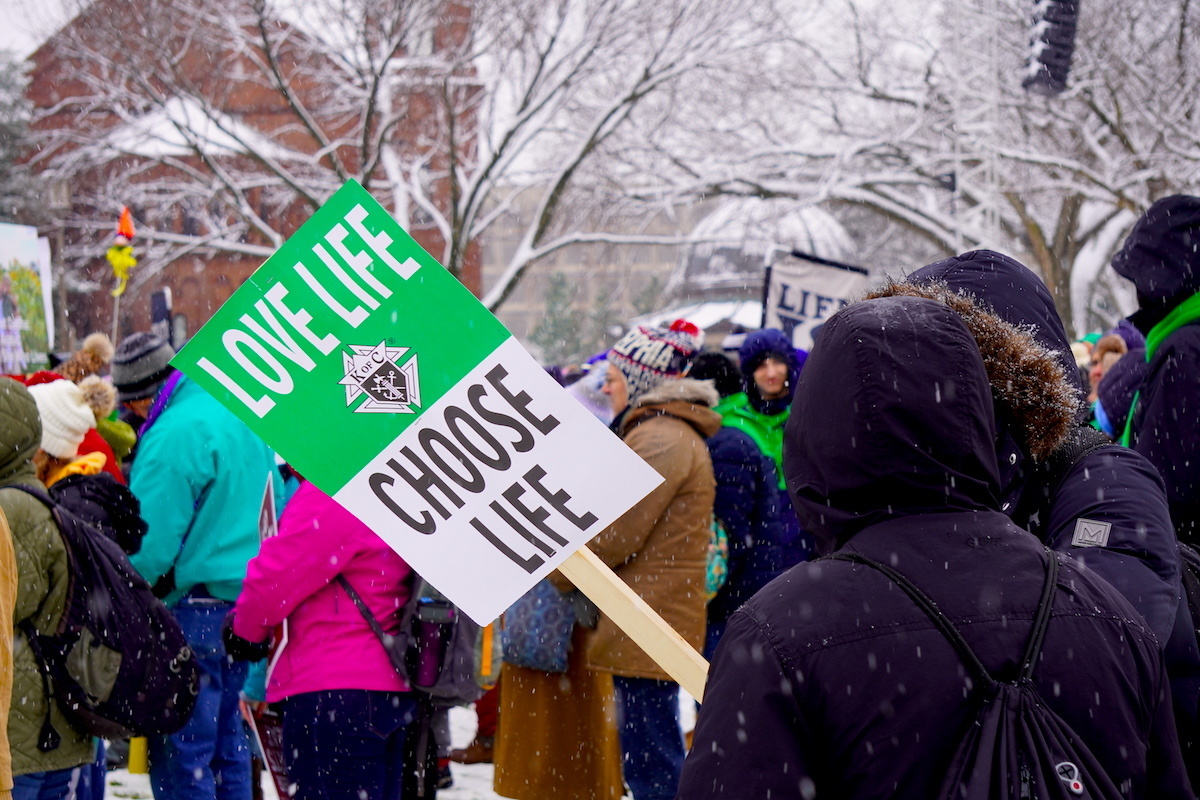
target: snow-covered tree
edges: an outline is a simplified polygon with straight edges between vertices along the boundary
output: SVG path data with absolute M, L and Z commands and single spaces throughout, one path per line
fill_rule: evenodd
M 661 199 L 628 192 L 622 155 L 628 141 L 652 139 L 664 159 L 722 118 L 694 114 L 703 107 L 719 110 L 730 92 L 768 86 L 772 52 L 787 45 L 786 32 L 765 0 L 326 0 L 96 0 L 35 56 L 35 77 L 54 99 L 38 108 L 39 149 L 33 163 L 45 179 L 73 186 L 73 211 L 64 221 L 78 247 L 63 254 L 68 264 L 95 259 L 96 241 L 109 226 L 113 207 L 125 202 L 138 212 L 143 265 L 134 276 L 134 289 L 180 255 L 200 251 L 268 255 L 346 179 L 359 179 L 456 276 L 479 291 L 472 246 L 523 192 L 538 192 L 535 210 L 501 279 L 484 300 L 493 309 L 503 302 L 533 260 L 578 242 L 639 240 L 638 230 L 603 231 L 604 214 L 628 213 L 631 203 L 661 204 Z M 682 92 L 707 91 L 704 101 L 673 102 Z
M 15 221 L 18 213 L 26 204 L 29 187 L 24 172 L 17 163 L 23 152 L 29 119 L 29 108 L 23 97 L 24 82 L 18 63 L 4 51 L 0 51 L 0 221 Z
M 659 160 L 643 171 L 655 175 L 657 193 L 727 193 L 848 203 L 872 209 L 949 253 L 981 246 L 1012 252 L 1040 271 L 1055 294 L 1063 318 L 1080 330 L 1099 327 L 1130 310 L 1128 290 L 1104 267 L 1137 213 L 1163 194 L 1195 190 L 1200 173 L 1200 4 L 1126 0 L 1084 4 L 1068 92 L 1051 99 L 1030 94 L 1020 88 L 1029 45 L 1031 5 L 1027 0 L 964 0 L 943 5 L 872 0 L 827 0 L 802 6 L 793 19 L 792 32 L 808 56 L 792 70 L 789 103 L 752 96 L 744 101 L 754 123 L 723 128 L 692 161 Z

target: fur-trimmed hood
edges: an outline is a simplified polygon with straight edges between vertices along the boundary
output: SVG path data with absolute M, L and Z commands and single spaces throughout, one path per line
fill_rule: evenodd
M 919 284 L 891 281 L 867 297 L 909 296 L 930 299 L 949 307 L 962 318 L 978 344 L 988 375 L 999 416 L 1011 422 L 1014 436 L 1027 454 L 1036 461 L 1043 461 L 1065 442 L 1075 422 L 1077 395 L 1055 353 L 1039 343 L 1029 331 L 1017 328 L 980 304 L 975 298 L 958 294 L 943 283 Z
M 666 415 L 678 418 L 690 424 L 704 438 L 710 437 L 720 428 L 722 421 L 721 415 L 711 409 L 719 402 L 719 396 L 712 381 L 683 378 L 665 381 L 638 399 L 614 424 L 623 437 L 633 427 L 656 416 Z

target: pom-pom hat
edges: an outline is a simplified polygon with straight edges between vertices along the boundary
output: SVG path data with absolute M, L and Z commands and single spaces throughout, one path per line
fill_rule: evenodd
M 42 424 L 41 449 L 50 455 L 60 459 L 74 459 L 88 430 L 95 426 L 95 417 L 92 410 L 85 401 L 83 393 L 75 383 L 67 380 L 59 380 L 28 387 L 37 405 Z
M 665 380 L 681 377 L 685 374 L 702 345 L 703 335 L 697 326 L 686 320 L 678 319 L 666 327 L 639 325 L 627 332 L 609 351 L 607 361 L 619 370 L 626 379 L 629 405 L 633 406 L 637 399 L 654 389 Z

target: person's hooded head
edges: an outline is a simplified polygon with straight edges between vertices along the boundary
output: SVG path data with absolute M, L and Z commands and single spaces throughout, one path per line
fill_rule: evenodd
M 1078 394 L 1078 416 L 1082 421 L 1087 415 L 1086 397 L 1087 392 L 1077 368 L 1070 341 L 1050 291 L 1040 277 L 1015 259 L 989 249 L 969 252 L 933 263 L 915 271 L 907 277 L 907 281 L 916 284 L 943 284 L 956 293 L 971 298 L 1009 324 L 1030 331 L 1036 341 L 1056 358 L 1063 367 L 1064 375 Z
M 1200 196 L 1174 195 L 1155 202 L 1135 224 L 1121 249 L 1112 260 L 1113 270 L 1135 284 L 1140 310 L 1130 318 L 1144 334 L 1172 309 L 1200 290 Z
M 996 510 L 999 481 L 994 445 L 995 427 L 990 381 L 975 339 L 959 315 L 941 303 L 923 298 L 889 297 L 855 303 L 831 317 L 806 362 L 785 431 L 783 466 L 787 487 L 804 528 L 813 533 L 823 554 L 837 549 L 862 528 L 893 518 L 929 513 Z
M 11 378 L 0 376 L 0 483 L 7 484 L 22 478 L 33 479 L 36 474 L 32 459 L 40 447 L 42 438 L 42 427 L 37 405 L 33 397 L 24 385 Z
M 789 338 L 780 330 L 768 328 L 748 333 L 739 350 L 739 362 L 743 377 L 743 386 L 752 407 L 762 413 L 772 415 L 784 412 L 791 404 L 803 362 Z
M 1064 330 L 1048 291 L 1038 277 L 1014 259 L 989 251 L 977 251 L 929 265 L 911 274 L 906 282 L 889 284 L 868 296 L 916 296 L 938 301 L 960 314 L 975 337 L 991 379 L 997 427 L 995 446 L 1001 471 L 1001 508 L 1022 522 L 1035 496 L 1034 464 L 1045 460 L 1067 440 L 1074 425 L 1083 423 L 1088 414 L 1082 380 Z

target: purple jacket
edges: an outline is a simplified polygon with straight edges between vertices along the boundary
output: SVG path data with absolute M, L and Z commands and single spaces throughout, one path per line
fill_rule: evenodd
M 278 535 L 265 541 L 258 555 L 249 562 L 243 588 L 235 607 L 234 633 L 251 641 L 262 641 L 286 618 L 289 638 L 269 674 L 266 699 L 273 703 L 298 693 L 338 689 L 407 691 L 409 687 L 395 672 L 384 649 L 344 590 L 334 580 L 339 573 L 345 576 L 389 634 L 398 629 L 400 611 L 408 600 L 410 567 L 383 540 L 313 484 L 304 481 L 289 502 L 281 518 Z

